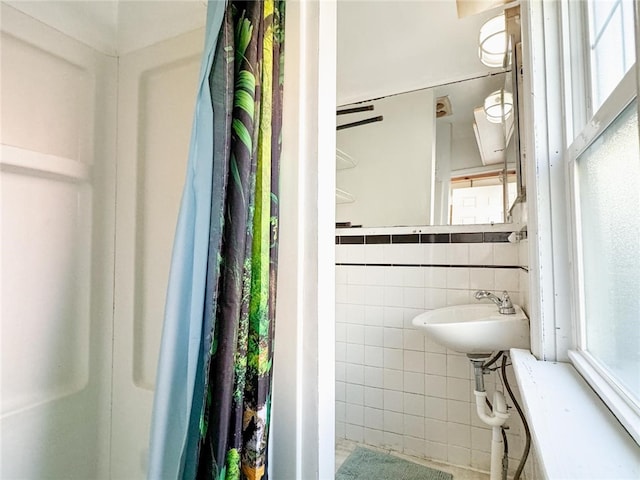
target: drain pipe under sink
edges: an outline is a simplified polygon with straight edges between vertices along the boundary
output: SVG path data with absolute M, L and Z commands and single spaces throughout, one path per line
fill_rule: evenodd
M 501 428 L 509 418 L 505 398 L 502 392 L 495 391 L 493 397 L 492 411 L 487 413 L 486 405 L 487 395 L 484 386 L 484 359 L 479 359 L 469 358 L 474 366 L 475 381 L 476 385 L 474 392 L 476 403 L 476 413 L 482 422 L 492 427 L 491 459 L 490 472 L 490 480 L 504 480 L 502 464 L 504 453 L 504 447 Z

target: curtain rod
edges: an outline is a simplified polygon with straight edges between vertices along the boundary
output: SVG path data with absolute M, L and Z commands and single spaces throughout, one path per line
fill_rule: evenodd
M 376 116 L 378 117 L 374 117 L 354 122 L 341 125 L 338 125 L 336 128 L 337 131 L 344 129 L 351 128 L 372 123 L 379 122 L 383 120 L 383 116 Z
M 354 113 L 358 113 L 367 111 L 371 111 L 375 110 L 373 105 L 368 105 L 366 106 L 357 107 L 342 109 L 344 110 L 337 110 L 336 113 L 337 115 L 341 115 Z

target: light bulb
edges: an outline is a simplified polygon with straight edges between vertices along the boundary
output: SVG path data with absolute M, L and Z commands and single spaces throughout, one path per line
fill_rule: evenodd
M 502 14 L 491 19 L 484 23 L 480 30 L 479 39 L 479 57 L 482 63 L 489 67 L 503 67 L 505 55 L 507 50 L 507 37 L 505 21 L 505 16 Z
M 513 95 L 509 92 L 500 89 L 487 96 L 484 102 L 484 111 L 489 122 L 494 123 L 502 123 L 511 113 L 513 109 Z

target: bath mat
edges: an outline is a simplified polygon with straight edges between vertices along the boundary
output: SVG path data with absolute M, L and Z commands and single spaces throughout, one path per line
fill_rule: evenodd
M 342 464 L 335 476 L 335 480 L 453 480 L 453 475 L 387 454 L 359 447 L 357 447 Z

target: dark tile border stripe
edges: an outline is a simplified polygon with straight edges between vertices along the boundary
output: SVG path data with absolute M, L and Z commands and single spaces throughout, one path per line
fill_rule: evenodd
M 476 233 L 451 233 L 451 243 L 484 243 L 484 235 L 481 231 Z
M 457 265 L 449 264 L 412 264 L 382 263 L 355 263 L 343 262 L 341 263 L 336 263 L 335 266 L 353 266 L 376 267 L 427 267 L 450 268 L 473 268 L 496 269 L 519 269 L 528 272 L 529 268 L 524 266 L 512 265 L 472 265 L 464 264 L 466 265 L 456 264 Z
M 361 235 L 357 236 L 342 236 L 338 237 L 339 239 L 339 243 L 342 244 L 364 244 L 365 242 L 365 236 Z
M 413 244 L 420 243 L 420 234 L 392 234 L 391 237 L 391 242 L 394 244 Z
M 411 244 L 458 243 L 506 243 L 511 232 L 464 232 L 460 233 L 443 233 L 421 234 L 386 234 L 364 235 L 336 235 L 336 244 L 346 245 L 363 244 Z
M 368 235 L 366 236 L 365 237 L 365 243 L 368 244 L 390 244 L 391 242 L 391 235 Z
M 442 233 L 438 234 L 421 234 L 420 243 L 426 244 L 427 243 L 450 243 L 450 234 L 446 233 Z

